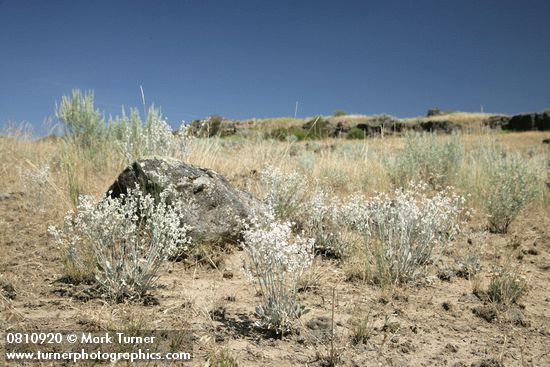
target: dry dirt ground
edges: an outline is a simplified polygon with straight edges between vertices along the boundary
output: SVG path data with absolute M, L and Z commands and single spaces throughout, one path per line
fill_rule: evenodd
M 274 338 L 255 326 L 254 306 L 259 299 L 241 271 L 242 250 L 234 248 L 213 261 L 217 266 L 202 264 L 167 263 L 162 269 L 159 281 L 160 286 L 146 303 L 110 304 L 100 298 L 86 285 L 72 285 L 63 282 L 63 255 L 47 234 L 48 224 L 55 224 L 46 212 L 36 211 L 22 192 L 1 192 L 0 200 L 0 330 L 104 330 L 139 329 L 192 330 L 195 336 L 193 361 L 174 365 L 206 366 L 213 353 L 224 351 L 236 358 L 240 366 L 328 366 L 330 350 L 339 366 L 550 366 L 550 220 L 545 209 L 526 210 L 512 225 L 509 234 L 503 235 L 485 233 L 482 223 L 469 223 L 465 234 L 456 241 L 440 267 L 425 282 L 391 290 L 384 290 L 359 280 L 347 281 L 345 269 L 331 260 L 317 259 L 311 275 L 311 287 L 300 294 L 301 300 L 311 311 L 304 316 L 295 334 Z M 494 306 L 483 293 L 489 282 L 491 269 L 509 257 L 527 278 L 528 292 L 507 311 Z M 457 273 L 459 259 L 476 255 L 480 260 L 481 269 L 475 277 Z M 353 339 L 354 320 L 365 319 L 366 340 L 356 343 Z

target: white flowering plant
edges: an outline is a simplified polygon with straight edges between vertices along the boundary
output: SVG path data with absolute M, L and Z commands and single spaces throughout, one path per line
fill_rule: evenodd
M 272 209 L 260 216 L 252 216 L 243 234 L 243 247 L 249 260 L 244 263 L 243 269 L 248 278 L 257 288 L 257 293 L 261 295 L 262 301 L 256 308 L 256 313 L 259 318 L 258 325 L 281 335 L 291 330 L 292 322 L 308 311 L 297 299 L 299 280 L 305 269 L 311 266 L 313 259 L 313 252 L 314 240 L 291 234 L 292 222 L 277 222 Z
M 106 197 L 98 203 L 88 196 L 81 197 L 76 213 L 68 212 L 62 229 L 50 226 L 49 231 L 58 245 L 68 251 L 68 262 L 71 267 L 78 269 L 90 263 L 89 258 L 84 255 L 91 254 L 93 276 L 108 297 L 118 302 L 124 299 L 139 299 L 152 289 L 158 277 L 158 270 L 164 260 L 186 250 L 191 245 L 187 233 L 190 228 L 180 221 L 181 214 L 184 208 L 177 203 L 167 204 L 168 190 L 164 191 L 157 202 L 150 194 L 145 195 L 137 188 L 118 198 Z M 85 274 L 87 269 L 79 269 Z
M 365 249 L 371 260 L 374 269 L 372 273 L 374 280 L 382 284 L 392 284 L 405 282 L 413 280 L 423 273 L 427 265 L 435 263 L 438 257 L 443 253 L 460 229 L 461 213 L 463 213 L 465 199 L 461 196 L 453 193 L 451 187 L 430 196 L 427 184 L 412 184 L 406 189 L 399 189 L 394 192 L 393 197 L 383 193 L 378 194 L 368 201 L 363 201 L 356 198 L 349 202 L 346 207 L 350 227 L 361 232 L 363 236 Z
M 317 191 L 307 202 L 307 207 L 302 218 L 302 224 L 307 234 L 315 240 L 315 251 L 320 254 L 337 258 L 343 258 L 348 254 L 349 248 L 345 238 L 346 220 L 345 221 L 346 214 L 342 202 L 337 198 L 325 192 Z
M 18 167 L 18 171 L 21 183 L 25 192 L 32 202 L 35 209 L 39 211 L 43 211 L 46 209 L 47 199 L 48 181 L 50 178 L 50 165 L 44 165 L 37 169 L 32 170 Z
M 527 290 L 527 281 L 525 276 L 520 275 L 517 270 L 508 265 L 495 268 L 491 273 L 491 279 L 487 293 L 491 301 L 506 306 L 508 306 L 516 302 Z
M 286 173 L 275 167 L 270 166 L 265 168 L 261 173 L 261 181 L 265 191 L 264 200 L 273 210 L 278 219 L 283 220 L 293 220 L 300 212 L 303 208 L 307 197 L 307 185 L 305 177 L 296 172 Z
M 128 117 L 123 112 L 123 116 L 111 122 L 111 130 L 122 152 L 128 162 L 132 162 L 140 158 L 147 156 L 169 156 L 177 158 L 184 158 L 186 153 L 186 144 L 188 136 L 184 124 L 174 134 L 171 127 L 158 109 L 151 105 L 148 111 L 146 122 L 142 123 L 137 110 L 133 109 Z

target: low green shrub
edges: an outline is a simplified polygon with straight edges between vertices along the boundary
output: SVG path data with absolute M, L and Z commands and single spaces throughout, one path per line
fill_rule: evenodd
M 405 146 L 403 150 L 395 155 L 394 159 L 384 161 L 390 177 L 394 184 L 400 187 L 405 187 L 410 181 L 421 181 L 426 182 L 434 188 L 440 188 L 454 184 L 463 162 L 464 156 L 464 148 L 459 134 L 454 132 L 447 142 L 442 142 L 440 138 L 434 133 L 413 133 L 405 134 Z
M 482 178 L 480 199 L 488 215 L 488 223 L 490 231 L 496 233 L 506 233 L 513 220 L 518 216 L 522 209 L 534 199 L 538 193 L 538 178 L 536 172 L 530 166 L 527 160 L 516 154 L 505 153 L 497 150 L 486 150 L 482 157 Z
M 347 112 L 343 110 L 338 109 L 334 111 L 332 115 L 334 117 L 339 117 L 348 115 L 348 113 Z
M 362 129 L 355 127 L 351 129 L 350 130 L 347 134 L 346 138 L 349 139 L 366 139 L 367 135 L 366 131 Z
M 309 137 L 307 132 L 299 127 L 293 126 L 291 127 L 280 127 L 266 134 L 266 138 L 277 139 L 275 140 L 285 141 L 292 137 L 299 141 L 307 140 Z
M 93 91 L 83 92 L 77 89 L 73 89 L 71 96 L 63 96 L 61 103 L 56 110 L 55 115 L 65 126 L 65 138 L 78 145 L 86 148 L 90 148 L 102 141 L 107 137 L 107 128 L 102 113 L 94 107 L 94 96 Z

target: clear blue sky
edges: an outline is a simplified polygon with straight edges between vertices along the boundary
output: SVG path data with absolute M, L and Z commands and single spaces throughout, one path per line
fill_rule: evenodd
M 482 104 L 486 111 L 512 114 L 524 111 L 539 111 L 550 107 L 550 0 L 370 1 L 276 0 L 218 1 L 208 0 L 154 1 L 0 0 L 0 124 L 9 121 L 28 121 L 39 127 L 45 118 L 53 115 L 55 102 L 74 88 L 94 89 L 97 107 L 109 114 L 119 114 L 121 106 L 141 106 L 139 86 L 143 84 L 147 103 L 159 105 L 172 124 L 216 114 L 238 119 L 251 117 L 292 116 L 296 99 L 300 101 L 298 115 L 330 114 L 336 109 L 365 114 L 386 113 L 401 117 L 421 115 L 432 105 L 448 110 L 478 111 Z

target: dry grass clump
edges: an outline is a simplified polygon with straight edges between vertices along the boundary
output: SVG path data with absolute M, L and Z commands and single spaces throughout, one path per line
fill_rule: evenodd
M 238 359 L 227 349 L 223 348 L 224 349 L 219 349 L 211 352 L 208 357 L 205 367 L 239 367 Z
M 517 301 L 527 290 L 527 283 L 526 278 L 519 273 L 517 269 L 508 264 L 502 267 L 497 267 L 491 274 L 491 279 L 487 291 L 488 296 L 491 301 L 503 306 L 508 307 Z
M 371 312 L 360 309 L 355 311 L 354 315 L 349 319 L 350 327 L 350 336 L 352 343 L 357 344 L 366 344 L 373 335 L 374 333 L 374 329 L 373 320 L 371 316 Z

